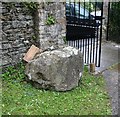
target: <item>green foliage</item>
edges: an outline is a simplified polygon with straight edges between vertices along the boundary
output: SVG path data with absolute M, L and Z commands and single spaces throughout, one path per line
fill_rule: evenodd
M 118 43 L 120 43 L 120 2 L 113 2 L 112 4 L 111 2 L 110 16 L 109 33 L 109 39 Z
M 32 35 L 32 39 L 36 41 L 37 39 L 38 38 L 34 35 L 33 37 Z
M 30 13 L 34 13 L 38 7 L 38 3 L 34 2 L 23 2 L 23 5 L 27 8 L 29 9 Z
M 63 39 L 64 43 L 66 44 L 67 43 L 66 36 L 64 36 Z
M 56 22 L 56 20 L 54 16 L 52 15 L 48 15 L 48 17 L 45 23 L 47 25 L 54 25 Z
M 24 70 L 25 68 L 23 63 L 22 62 L 20 63 L 15 66 L 11 66 L 6 69 L 4 74 L 1 75 L 3 80 L 4 80 L 12 82 L 19 82 L 23 80 L 25 76 L 24 74 Z
M 85 66 L 84 68 L 85 70 L 79 86 L 76 88 L 70 91 L 64 92 L 57 92 L 53 91 L 36 89 L 30 84 L 24 81 L 24 76 L 25 78 L 24 71 L 24 66 L 25 65 L 21 64 L 15 67 L 9 67 L 7 71 L 2 75 L 3 80 L 2 101 L 2 114 L 5 115 L 110 115 L 111 113 L 111 108 L 110 108 L 108 95 L 104 88 L 104 81 L 103 77 L 96 77 L 91 75 L 87 72 L 88 70 L 89 69 Z
M 84 72 L 88 72 L 88 66 L 86 65 L 84 65 Z
M 84 2 L 84 0 L 79 3 L 84 7 L 85 4 L 85 9 L 86 9 L 91 12 L 95 10 L 95 5 L 94 4 L 96 3 L 92 2 Z

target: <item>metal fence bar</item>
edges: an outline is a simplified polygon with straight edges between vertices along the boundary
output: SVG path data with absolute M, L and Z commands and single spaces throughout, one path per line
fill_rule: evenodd
M 96 51 L 95 55 L 96 53 L 95 58 L 95 65 L 97 66 L 98 54 L 97 55 L 98 51 L 98 38 L 99 36 L 98 35 L 99 31 L 98 33 L 99 27 L 97 27 L 97 30 L 96 37 L 97 35 L 96 40 Z
M 93 41 L 93 59 L 92 63 L 95 63 L 94 57 L 95 51 L 95 39 L 97 38 L 94 38 Z M 96 12 L 97 2 L 95 2 L 95 19 L 96 17 Z M 95 28 L 96 28 L 96 27 L 95 26 Z
M 67 21 L 69 30 L 67 31 L 71 31 L 69 33 L 67 32 L 69 38 L 68 41 L 68 45 L 78 48 L 83 54 L 84 56 L 84 62 L 88 64 L 91 63 L 95 63 L 96 66 L 98 66 L 100 65 L 101 47 L 102 28 L 102 17 L 100 21 L 101 22 L 100 26 L 100 30 L 99 31 L 99 27 L 96 26 L 96 19 L 93 20 L 92 18 L 91 20 L 91 13 L 90 15 L 91 8 L 90 8 L 92 3 L 91 0 L 89 0 L 89 4 L 87 5 L 84 0 L 83 4 L 82 2 L 81 4 L 80 0 L 78 1 L 80 2 L 75 2 L 75 0 L 71 2 L 69 2 L 69 5 L 74 6 L 73 7 L 73 13 L 75 14 L 70 14 L 67 20 L 70 20 L 68 21 Z M 96 18 L 97 4 L 97 2 L 96 1 L 94 5 L 95 14 L 95 18 Z M 102 4 L 101 13 L 101 18 L 103 14 L 103 2 Z M 89 16 L 88 20 L 87 17 L 86 13 L 88 9 Z M 81 11 L 81 6 L 83 7 L 84 11 Z M 78 7 L 78 11 L 76 13 L 76 7 Z M 88 31 L 88 34 L 84 32 L 84 31 Z M 89 8 L 86 10 L 86 5 Z M 91 33 L 95 35 L 94 36 L 92 35 L 91 34 Z M 80 14 L 83 12 L 83 15 Z M 84 35 L 87 34 L 87 36 Z M 73 32 L 72 30 L 73 28 Z M 72 2 L 72 5 L 71 4 Z
M 100 36 L 99 49 L 99 56 L 98 67 L 100 67 L 100 63 L 101 55 L 101 48 L 102 36 L 102 23 L 103 11 L 103 3 L 102 1 L 101 10 L 101 23 Z
M 88 37 L 87 41 L 88 39 L 88 46 L 87 53 L 88 51 L 87 58 L 88 56 L 87 60 L 87 64 L 89 64 L 89 57 L 90 59 L 89 50 L 89 41 L 90 41 Z M 91 5 L 91 1 L 89 0 L 89 14 L 90 12 L 91 8 L 90 10 Z M 89 15 L 89 20 L 90 18 L 90 13 Z M 90 26 L 89 25 L 89 27 L 90 27 Z
M 87 39 L 85 39 L 85 63 L 87 63 Z M 84 7 L 85 9 L 86 3 L 85 5 L 85 0 L 84 2 Z M 84 9 L 84 14 L 85 14 L 85 10 Z M 83 16 L 85 17 L 85 15 Z

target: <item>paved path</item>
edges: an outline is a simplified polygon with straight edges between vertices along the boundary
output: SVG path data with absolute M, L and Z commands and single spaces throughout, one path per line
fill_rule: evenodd
M 119 65 L 115 65 L 118 64 L 120 62 L 119 58 L 120 59 L 119 57 L 118 59 L 118 49 L 120 49 L 120 45 L 117 45 L 113 43 L 107 42 L 108 43 L 103 43 L 102 46 L 102 50 L 101 63 L 101 67 L 97 68 L 96 69 L 97 72 L 102 72 L 103 75 L 105 79 L 107 85 L 107 89 L 111 100 L 112 111 L 112 115 L 118 115 L 118 111 L 119 113 L 118 108 L 118 77 L 119 79 L 118 75 L 120 75 L 120 73 L 117 71 L 120 71 L 120 63 Z M 115 66 L 113 67 L 111 69 L 111 66 Z
M 102 50 L 101 55 L 101 66 L 97 68 L 96 69 L 96 70 L 101 72 L 102 71 L 103 71 L 109 67 L 119 62 L 118 61 L 120 61 L 120 60 L 118 60 L 118 49 L 120 49 L 120 45 L 117 45 L 113 43 L 109 42 L 103 42 L 102 44 L 102 48 L 101 52 Z
M 107 87 L 108 92 L 110 97 L 112 109 L 112 115 L 117 115 L 118 113 L 118 71 L 113 69 L 111 70 L 105 70 L 107 71 L 103 72 L 103 75 L 106 81 Z

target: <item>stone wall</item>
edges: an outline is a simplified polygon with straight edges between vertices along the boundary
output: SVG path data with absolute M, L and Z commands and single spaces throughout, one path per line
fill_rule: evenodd
M 47 3 L 41 3 L 39 6 L 38 13 L 39 11 L 39 32 L 40 46 L 42 49 L 46 49 L 50 47 L 58 48 L 58 45 L 63 44 L 64 44 L 63 38 L 64 39 L 66 35 L 66 25 L 65 8 L 65 3 L 57 2 L 59 3 L 55 2 L 53 3 L 49 3 L 45 2 Z M 48 21 L 48 20 L 51 15 L 54 18 L 55 22 L 56 23 L 49 25 L 45 23 Z
M 108 0 L 104 0 L 103 9 L 103 18 L 104 16 L 103 23 L 102 29 L 103 28 L 102 32 L 103 30 L 102 35 L 102 40 L 105 41 L 106 41 L 106 38 L 107 34 L 106 36 L 107 32 L 107 28 L 108 14 Z
M 65 4 L 60 2 L 56 3 L 57 2 L 51 3 L 43 2 L 38 5 L 38 9 L 33 13 L 31 15 L 30 9 L 29 9 L 22 3 L 18 3 L 14 2 L 12 3 L 2 2 L 0 7 L 1 9 L 1 18 L 2 32 L 2 36 L 0 39 L 0 51 L 2 51 L 2 53 L 0 56 L 1 59 L 2 57 L 2 62 L 0 62 L 0 66 L 7 66 L 11 64 L 13 65 L 17 63 L 22 60 L 23 56 L 27 51 L 29 47 L 33 44 L 34 44 L 38 47 L 44 49 L 46 49 L 52 46 L 55 48 L 57 48 L 59 43 L 59 45 L 64 43 L 63 38 L 65 38 L 66 34 L 65 9 Z M 46 24 L 47 21 L 50 15 L 55 18 L 55 23 L 50 25 Z
M 36 41 L 34 28 L 34 24 L 33 17 L 28 8 L 26 7 L 21 3 L 6 3 L 2 2 L 0 8 L 2 13 L 1 17 L 2 31 L 2 38 L 0 38 L 0 52 L 2 49 L 2 55 L 1 53 L 0 58 L 2 58 L 2 63 L 1 61 L 0 66 L 6 66 L 10 64 L 13 64 L 11 65 L 18 63 L 22 58 L 24 54 L 32 44 L 37 44 L 35 43 Z

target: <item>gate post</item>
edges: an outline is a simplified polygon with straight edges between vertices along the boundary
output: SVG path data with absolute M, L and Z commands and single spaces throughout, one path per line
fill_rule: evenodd
M 95 72 L 95 64 L 94 63 L 90 63 L 90 72 L 93 73 Z
M 105 18 L 103 24 L 103 38 L 107 40 L 107 32 L 108 28 L 107 30 L 108 26 L 108 17 L 109 19 L 108 12 L 108 0 L 104 0 L 103 9 L 103 17 Z
M 54 48 L 58 48 L 58 44 L 61 45 L 59 44 L 64 44 L 63 38 L 64 39 L 66 35 L 66 25 L 65 8 L 65 4 L 61 2 L 43 2 L 39 4 L 38 12 L 39 14 L 39 34 L 40 48 L 43 49 L 47 49 L 51 47 Z

